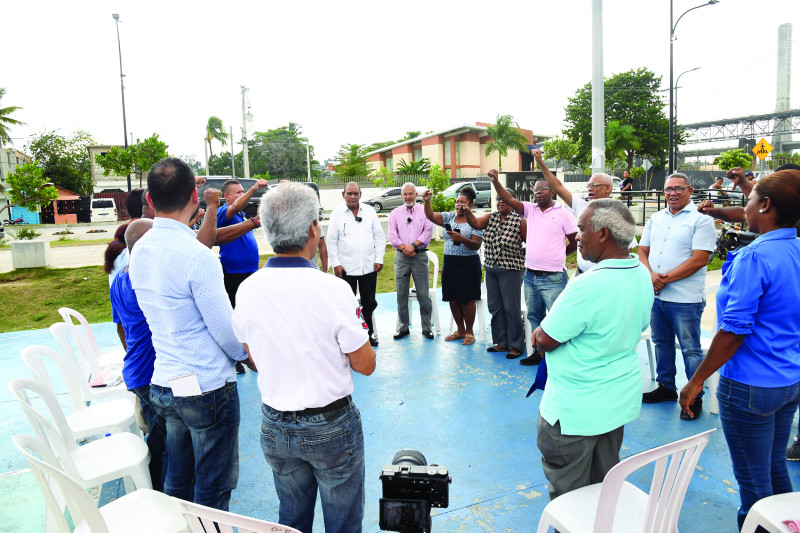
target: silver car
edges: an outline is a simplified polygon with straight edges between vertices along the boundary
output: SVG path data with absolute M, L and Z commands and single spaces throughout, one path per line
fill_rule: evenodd
M 378 212 L 385 210 L 391 210 L 403 204 L 401 193 L 402 187 L 391 187 L 374 194 L 363 202 L 371 206 Z M 416 186 L 418 194 L 416 202 L 422 204 L 422 194 L 428 188 L 421 186 Z

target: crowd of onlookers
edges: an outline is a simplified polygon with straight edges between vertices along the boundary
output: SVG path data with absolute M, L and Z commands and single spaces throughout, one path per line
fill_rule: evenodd
M 300 184 L 283 183 L 262 196 L 258 217 L 246 220 L 241 213 L 255 191 L 268 185 L 262 179 L 246 191 L 236 179 L 204 192 L 207 207 L 197 232 L 190 227 L 199 220 L 197 179 L 182 160 L 168 157 L 151 168 L 147 190 L 132 191 L 127 207 L 134 220 L 117 233 L 105 256 L 115 321 L 127 352 L 123 374 L 126 384 L 137 396 L 147 425 L 153 485 L 169 494 L 225 510 L 238 480 L 238 430 L 240 410 L 236 381 L 237 364 L 255 370 L 262 399 L 261 446 L 273 474 L 283 524 L 310 532 L 317 492 L 322 502 L 326 531 L 360 531 L 364 504 L 364 448 L 360 414 L 352 398 L 352 370 L 369 376 L 375 369 L 378 340 L 373 318 L 377 277 L 383 267 L 387 239 L 393 248 L 398 317 L 394 340 L 410 335 L 409 286 L 413 276 L 424 338 L 434 339 L 427 253 L 435 224 L 444 227 L 442 300 L 448 302 L 456 328 L 444 340 L 473 345 L 476 301 L 481 299 L 483 274 L 493 342 L 486 349 L 514 360 L 526 353 L 521 302 L 531 327 L 533 350 L 520 360 L 521 365 L 548 367 L 537 427 L 537 441 L 552 497 L 598 481 L 618 462 L 625 424 L 637 419 L 643 404 L 680 400 L 680 419 L 695 420 L 702 415 L 703 381 L 719 370 L 720 416 L 742 496 L 739 526 L 755 500 L 792 490 L 783 456 L 800 396 L 800 277 L 800 241 L 794 231 L 800 217 L 800 169 L 779 170 L 754 185 L 736 168 L 729 175 L 750 199 L 746 209 L 692 204 L 690 181 L 681 173 L 670 174 L 663 186 L 667 207 L 649 218 L 637 243 L 634 219 L 625 203 L 611 199 L 613 177 L 598 172 L 588 180 L 587 200 L 572 193 L 547 168 L 538 149 L 532 153 L 545 178 L 534 183 L 534 202 L 519 201 L 501 182 L 496 170 L 488 173 L 497 195 L 496 212 L 474 215 L 475 191 L 462 189 L 451 212 L 433 212 L 429 190 L 419 205 L 414 184 L 402 185 L 403 205 L 391 211 L 385 235 L 373 208 L 362 202 L 358 184 L 345 185 L 342 204 L 333 211 L 324 242 L 314 192 Z M 705 305 L 706 266 L 717 241 L 714 221 L 711 216 L 745 220 L 760 237 L 732 258 L 717 292 L 718 329 L 705 356 L 700 344 L 700 321 Z M 636 346 L 648 327 L 655 345 L 658 387 L 643 394 Z M 260 270 L 253 229 L 261 227 L 275 254 Z M 676 382 L 676 343 L 680 348 L 689 383 L 678 393 Z M 577 249 L 578 270 L 570 282 L 565 258 Z M 322 242 L 326 243 L 322 271 L 316 265 Z M 219 257 L 210 249 L 221 244 Z

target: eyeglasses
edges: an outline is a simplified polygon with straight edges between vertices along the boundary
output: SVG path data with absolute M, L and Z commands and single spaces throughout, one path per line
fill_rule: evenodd
M 608 186 L 610 186 L 608 184 L 596 183 L 591 183 L 587 184 L 587 186 L 588 189 L 595 189 L 599 187 Z
M 550 189 L 550 187 L 546 187 L 540 188 L 542 187 L 536 187 L 534 190 L 534 192 L 542 192 Z
M 669 194 L 673 193 L 682 194 L 688 188 L 684 187 L 667 187 L 663 189 L 664 194 Z

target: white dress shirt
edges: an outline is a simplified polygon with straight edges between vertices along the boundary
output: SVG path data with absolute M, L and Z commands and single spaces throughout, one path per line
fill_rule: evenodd
M 224 288 L 222 267 L 214 253 L 198 241 L 193 231 L 181 222 L 158 216 L 153 222 L 153 227 L 137 243 L 131 254 L 129 268 L 131 284 L 151 331 L 156 354 L 152 383 L 164 387 L 171 387 L 170 379 L 189 374 L 195 374 L 202 392 L 215 390 L 236 379 L 234 361 L 246 359 L 243 345 L 236 339 L 231 324 L 232 309 Z
M 360 222 L 356 221 L 356 217 L 346 204 L 339 205 L 331 214 L 326 241 L 328 251 L 329 261 L 332 267 L 342 266 L 347 274 L 351 276 L 360 276 L 374 272 L 374 263 L 383 264 L 386 245 L 386 238 L 374 209 L 368 205 L 359 202 L 358 218 L 362 218 Z
M 568 208 L 578 220 L 582 213 L 590 203 L 575 194 L 573 194 L 572 201 L 572 206 Z M 579 269 L 583 272 L 585 272 L 595 266 L 595 263 L 587 260 L 583 257 L 579 248 L 577 251 L 577 261 Z M 629 250 L 638 247 L 638 242 L 634 233 L 634 236 L 628 246 Z

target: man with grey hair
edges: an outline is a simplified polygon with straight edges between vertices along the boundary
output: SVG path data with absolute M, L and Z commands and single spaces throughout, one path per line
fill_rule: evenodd
M 646 224 L 638 250 L 639 259 L 650 271 L 655 297 L 650 321 L 652 341 L 655 345 L 658 388 L 643 394 L 642 401 L 648 403 L 677 400 L 675 356 L 675 337 L 680 344 L 687 378 L 691 378 L 703 358 L 700 340 L 700 322 L 705 303 L 704 289 L 708 259 L 715 248 L 716 232 L 713 219 L 698 212 L 691 201 L 692 188 L 686 174 L 674 173 L 666 179 L 663 190 L 667 206 L 664 210 L 653 214 Z M 680 413 L 682 419 L 695 421 L 701 414 L 703 390 L 690 407 L 692 414 Z
M 628 249 L 628 244 L 635 231 L 634 217 L 623 203 L 609 199 L 599 199 L 591 202 L 578 219 L 578 248 L 586 258 L 596 264 L 593 268 L 567 285 L 533 335 L 538 351 L 545 355 L 548 373 L 537 424 L 537 445 L 542 454 L 542 468 L 550 483 L 549 491 L 551 499 L 584 486 L 602 482 L 607 472 L 618 463 L 625 424 L 637 419 L 640 412 L 639 394 L 641 378 L 636 348 L 642 332 L 648 327 L 654 296 L 648 271 Z
M 425 216 L 424 208 L 416 203 L 417 193 L 416 186 L 409 181 L 400 188 L 404 204 L 394 209 L 390 215 L 388 225 L 388 240 L 396 250 L 395 261 L 395 276 L 397 288 L 397 302 L 399 327 L 393 338 L 397 340 L 409 335 L 409 322 L 408 299 L 411 275 L 413 276 L 417 297 L 420 307 L 422 334 L 427 339 L 434 339 L 431 326 L 432 303 L 429 294 L 429 277 L 427 251 L 433 232 L 433 223 Z
M 578 219 L 591 201 L 604 198 L 610 198 L 613 188 L 613 179 L 610 175 L 603 173 L 596 173 L 591 176 L 587 184 L 587 190 L 588 201 L 577 195 L 573 195 L 564 185 L 548 168 L 544 162 L 542 150 L 534 149 L 532 153 L 548 184 L 553 190 L 564 202 L 573 215 Z M 594 263 L 586 259 L 579 251 L 577 257 L 578 268 L 576 275 L 579 275 L 593 267 Z M 629 249 L 635 248 L 638 244 L 636 240 L 635 231 L 628 244 Z
M 345 281 L 321 272 L 310 261 L 318 247 L 320 228 L 317 218 L 317 197 L 311 189 L 299 183 L 282 183 L 262 197 L 259 213 L 266 236 L 276 254 L 265 266 L 242 283 L 232 320 L 234 332 L 259 368 L 258 381 L 262 402 L 261 447 L 272 473 L 280 504 L 279 523 L 304 531 L 312 531 L 316 495 L 319 491 L 327 532 L 360 532 L 363 520 L 365 471 L 363 434 L 360 414 L 351 397 L 353 389 L 352 370 L 368 376 L 375 370 L 375 353 L 368 340 L 367 327 L 355 297 Z

